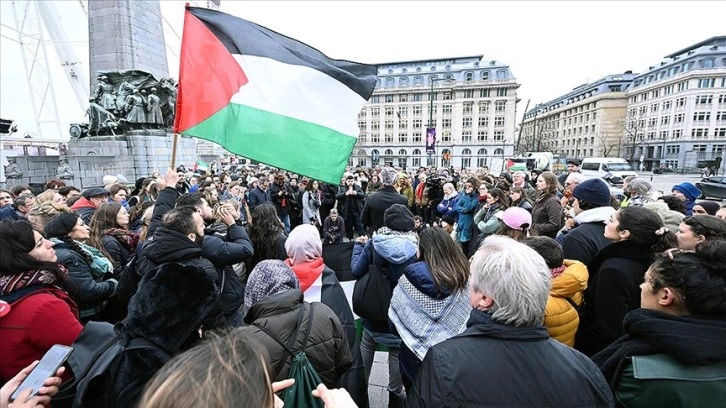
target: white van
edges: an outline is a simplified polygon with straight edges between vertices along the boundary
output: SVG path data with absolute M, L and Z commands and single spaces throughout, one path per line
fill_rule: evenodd
M 582 174 L 591 177 L 603 177 L 609 173 L 615 176 L 623 178 L 630 176 L 637 176 L 637 174 L 631 166 L 626 160 L 621 158 L 599 157 L 593 157 L 591 158 L 584 158 L 581 164 L 580 169 Z

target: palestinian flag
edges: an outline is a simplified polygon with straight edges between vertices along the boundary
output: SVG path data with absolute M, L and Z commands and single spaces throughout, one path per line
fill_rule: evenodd
M 251 22 L 223 13 L 205 8 L 187 7 L 182 40 L 178 98 L 174 128 L 175 132 L 216 142 L 232 153 L 316 179 L 339 184 L 358 134 L 357 117 L 360 110 L 373 91 L 377 80 L 377 67 L 352 62 L 330 59 L 314 48 Z
M 209 171 L 209 167 L 206 162 L 205 162 L 201 160 L 197 160 L 194 166 L 193 171 L 202 171 L 207 172 Z

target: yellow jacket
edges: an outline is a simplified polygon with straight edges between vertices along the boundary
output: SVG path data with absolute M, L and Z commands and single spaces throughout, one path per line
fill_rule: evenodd
M 575 337 L 579 324 L 579 315 L 577 310 L 568 302 L 568 298 L 580 307 L 584 300 L 584 291 L 587 287 L 588 275 L 587 267 L 581 262 L 573 260 L 564 260 L 566 268 L 559 276 L 553 279 L 551 288 L 544 316 L 544 324 L 552 338 L 571 347 L 575 344 Z

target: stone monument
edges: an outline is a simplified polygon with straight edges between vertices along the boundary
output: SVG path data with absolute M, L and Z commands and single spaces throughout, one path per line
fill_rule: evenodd
M 57 168 L 58 177 L 62 174 L 80 187 L 101 186 L 104 174 L 123 174 L 132 181 L 156 171 L 163 173 L 171 164 L 173 137 L 171 130 L 176 101 L 176 82 L 169 78 L 159 0 L 95 0 L 88 3 L 89 44 L 91 83 L 91 96 L 87 113 L 88 123 L 71 125 L 71 137 L 65 157 L 68 161 Z M 179 136 L 176 155 L 176 165 L 196 163 L 196 144 L 194 139 Z

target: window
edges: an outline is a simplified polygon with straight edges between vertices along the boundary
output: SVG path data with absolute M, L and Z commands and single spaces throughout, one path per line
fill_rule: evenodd
M 503 97 L 507 96 L 507 89 L 505 88 L 498 88 L 497 91 L 497 97 Z
M 414 79 L 414 85 L 422 85 L 423 83 L 423 77 L 421 76 L 415 76 Z
M 694 112 L 693 120 L 696 121 L 706 121 L 710 120 L 710 112 L 696 112 L 695 114 Z
M 474 74 L 471 72 L 467 72 L 465 75 L 465 81 L 472 81 L 474 78 Z
M 385 143 L 388 144 L 392 144 L 393 142 L 393 134 L 391 133 L 386 133 L 385 136 Z
M 421 102 L 423 99 L 423 95 L 420 93 L 415 93 L 417 94 L 413 94 L 414 101 L 417 102 Z
M 472 118 L 470 117 L 464 117 L 462 121 L 462 127 L 465 128 L 471 128 L 472 124 Z
M 505 70 L 498 70 L 496 73 L 497 80 L 498 79 L 506 79 L 507 77 L 507 71 Z
M 490 97 L 490 89 L 480 89 L 480 98 L 489 97 Z
M 413 127 L 414 130 L 421 129 L 422 127 L 422 120 L 420 119 L 414 119 L 412 123 Z
M 482 71 L 481 74 L 481 79 L 484 80 L 488 80 L 489 78 L 489 71 Z
M 400 86 L 408 86 L 409 84 L 409 78 L 407 77 L 401 77 L 399 81 Z
M 498 149 L 495 149 L 494 153 L 495 157 L 497 155 L 503 155 L 504 153 L 503 149 L 499 148 L 497 148 Z
M 671 155 L 676 155 L 680 153 L 680 145 L 668 145 L 666 148 L 666 154 Z
M 504 112 L 506 109 L 506 101 L 496 101 L 495 104 L 495 111 L 500 112 Z
M 444 91 L 444 95 L 443 100 L 451 100 L 452 98 L 452 93 L 449 91 L 445 92 Z
M 375 132 L 371 134 L 372 138 L 372 143 L 380 143 L 380 137 L 379 133 Z
M 651 113 L 659 111 L 658 110 L 658 104 L 651 104 L 650 107 L 650 111 Z
M 660 131 L 659 134 L 659 138 L 660 140 L 664 140 L 668 138 L 669 132 L 667 131 Z
M 657 122 L 657 118 L 650 118 L 648 121 L 648 127 L 652 127 L 656 126 Z
M 671 101 L 664 101 L 662 104 L 662 110 L 666 111 L 671 109 Z
M 698 95 L 696 98 L 696 104 L 708 104 L 712 103 L 713 97 L 713 95 Z
M 386 120 L 385 123 L 385 129 L 388 130 L 392 130 L 394 126 L 393 120 Z
M 726 111 L 718 111 L 716 115 L 716 120 L 719 121 L 726 121 Z
M 485 130 L 479 130 L 477 134 L 477 141 L 486 141 L 488 137 L 488 132 Z
M 447 118 L 444 118 L 442 121 L 442 127 L 445 128 L 451 128 L 451 119 Z
M 668 125 L 670 122 L 670 116 L 663 116 L 665 117 L 661 117 L 661 121 L 660 124 L 663 125 Z
M 713 68 L 714 66 L 714 59 L 704 59 L 700 61 L 700 64 L 702 68 Z
M 716 128 L 714 132 L 714 136 L 719 138 L 723 138 L 726 137 L 726 128 Z
M 684 97 L 682 97 L 675 100 L 675 106 L 678 107 L 684 107 L 686 104 L 686 98 Z
M 686 116 L 682 113 L 680 114 L 676 114 L 674 117 L 674 123 L 682 123 L 684 120 L 684 116 Z
M 398 110 L 399 116 L 400 117 L 404 117 L 408 116 L 408 106 L 399 106 Z
M 451 131 L 447 131 L 445 130 L 443 131 L 442 132 L 441 141 L 444 142 L 451 142 Z
M 383 109 L 385 109 L 385 115 L 388 116 L 392 116 L 394 108 L 391 106 L 387 106 Z
M 718 102 L 719 104 L 723 104 L 726 103 L 726 94 L 722 94 L 724 95 L 719 95 L 719 99 Z
M 399 120 L 399 128 L 400 130 L 404 130 L 407 129 L 407 120 L 403 119 L 404 120 Z
M 478 119 L 478 124 L 479 128 L 488 127 L 489 123 L 489 117 L 485 116 L 480 116 Z
M 444 104 L 443 107 L 443 114 L 451 114 L 452 112 L 453 105 L 451 104 Z
M 681 129 L 677 129 L 673 131 L 673 137 L 674 139 L 678 139 L 681 138 L 682 134 L 683 134 L 683 130 Z
M 474 98 L 474 89 L 467 89 L 465 90 L 464 91 L 464 98 Z
M 422 113 L 422 105 L 413 105 L 413 115 L 416 116 L 420 116 Z
M 467 168 L 471 167 L 471 150 L 469 149 L 464 149 L 461 154 L 462 156 L 462 160 L 461 167 L 463 168 Z
M 414 144 L 415 143 L 420 143 L 422 140 L 422 132 L 420 131 L 414 131 L 412 134 Z
M 597 114 L 597 112 L 593 112 L 592 115 L 592 120 L 596 120 Z
M 500 127 L 504 126 L 505 118 L 504 116 L 496 116 L 494 122 L 494 126 L 496 127 Z
M 470 131 L 465 131 L 463 132 L 462 133 L 462 142 L 471 142 L 472 140 L 472 132 Z
M 678 84 L 677 91 L 680 92 L 684 91 L 688 89 L 688 83 L 689 82 L 685 81 Z
M 373 107 L 371 110 L 371 115 L 375 117 L 380 115 L 380 108 L 378 107 Z
M 664 91 L 664 95 L 669 95 L 673 93 L 673 85 L 669 85 L 665 87 L 664 86 L 663 91 Z
M 379 103 L 380 101 L 380 97 L 379 95 L 375 95 L 371 97 L 371 103 Z
M 711 88 L 715 86 L 715 78 L 702 78 L 704 79 L 699 79 L 698 84 L 698 88 Z
M 372 130 L 379 130 L 380 128 L 380 123 L 379 121 L 375 121 L 373 122 L 372 123 Z
M 693 151 L 702 153 L 706 152 L 707 148 L 707 145 L 693 145 Z
M 385 83 L 385 87 L 394 87 L 395 83 L 395 82 L 394 78 L 386 78 Z
M 473 112 L 473 102 L 466 102 L 464 103 L 463 104 L 463 113 L 465 114 L 469 114 Z
M 691 133 L 691 137 L 696 138 L 704 137 L 708 137 L 708 128 L 693 128 Z M 694 145 L 694 150 L 696 150 L 696 145 Z
M 499 130 L 494 132 L 494 140 L 496 141 L 500 141 L 504 140 L 504 131 Z M 496 152 L 495 153 L 496 155 Z
M 489 102 L 479 102 L 479 113 L 488 113 L 490 104 Z
M 477 153 L 477 167 L 481 168 L 482 167 L 486 166 L 486 158 L 487 154 L 488 154 L 486 149 L 479 149 Z

